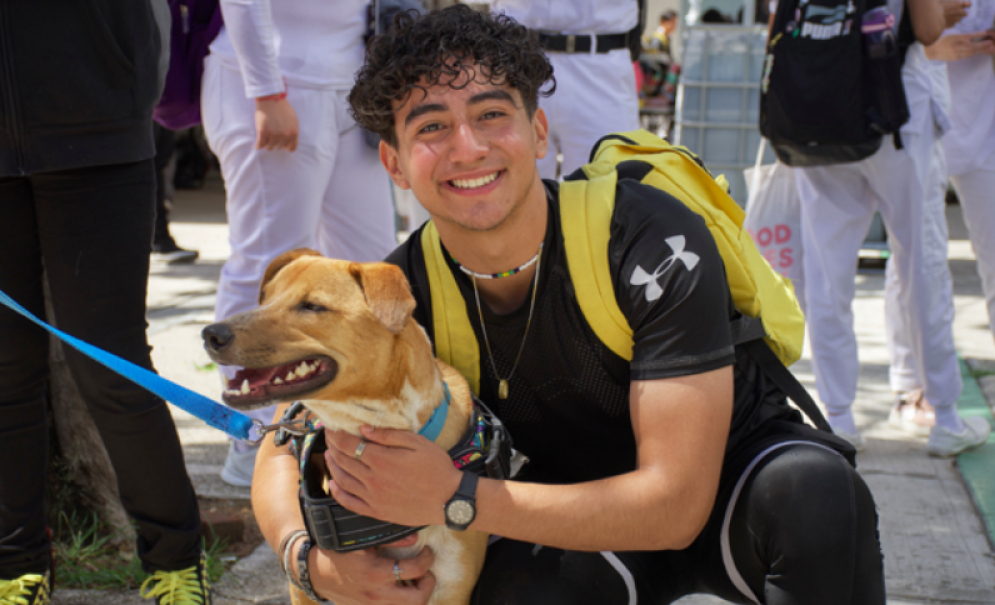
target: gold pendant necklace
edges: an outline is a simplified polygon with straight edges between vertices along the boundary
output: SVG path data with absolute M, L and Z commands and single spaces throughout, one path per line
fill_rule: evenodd
M 509 394 L 509 381 L 513 376 L 520 360 L 529 331 L 533 314 L 541 262 L 542 243 L 535 258 L 536 267 L 529 312 L 525 333 L 510 374 L 507 378 L 501 378 L 498 374 L 489 342 L 487 334 L 475 275 L 471 275 L 481 328 L 489 358 L 495 377 L 499 379 L 498 397 L 503 400 L 507 399 Z

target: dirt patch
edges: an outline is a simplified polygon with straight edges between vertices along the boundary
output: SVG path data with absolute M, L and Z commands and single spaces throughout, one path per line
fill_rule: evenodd
M 202 518 L 217 524 L 215 534 L 226 542 L 222 554 L 242 558 L 252 553 L 264 540 L 257 523 L 249 501 L 244 499 L 198 498 Z

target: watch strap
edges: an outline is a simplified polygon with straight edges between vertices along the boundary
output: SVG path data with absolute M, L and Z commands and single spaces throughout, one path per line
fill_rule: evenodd
M 453 497 L 453 499 L 459 496 L 465 499 L 475 501 L 477 487 L 479 480 L 479 475 L 472 472 L 464 471 L 458 488 Z

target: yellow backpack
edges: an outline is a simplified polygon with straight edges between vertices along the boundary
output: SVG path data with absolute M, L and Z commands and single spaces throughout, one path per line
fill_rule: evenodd
M 561 220 L 570 274 L 585 317 L 604 344 L 624 359 L 631 359 L 632 333 L 615 300 L 608 265 L 608 240 L 619 164 L 636 161 L 622 167 L 623 173 L 670 194 L 703 218 L 714 238 L 723 261 L 735 306 L 745 316 L 761 319 L 765 340 L 785 366 L 791 365 L 800 358 L 804 335 L 804 319 L 790 281 L 773 270 L 742 226 L 746 214 L 687 148 L 674 146 L 644 130 L 608 135 L 595 146 L 592 162 L 581 168 L 586 179 L 564 181 L 560 187 Z
M 768 344 L 756 353 L 767 357 L 772 350 L 779 363 L 764 358 L 765 368 L 777 364 L 778 383 L 792 383 L 788 395 L 801 405 L 797 399 L 810 397 L 785 368 L 800 358 L 804 335 L 804 319 L 790 281 L 774 271 L 760 253 L 746 230 L 741 227 L 746 214 L 687 148 L 674 146 L 645 130 L 608 135 L 599 141 L 592 154 L 592 161 L 559 185 L 560 216 L 568 265 L 579 306 L 592 329 L 606 346 L 625 360 L 632 360 L 632 330 L 617 304 L 608 261 L 608 248 L 618 172 L 669 193 L 704 218 L 722 256 L 735 306 L 747 318 L 733 328 L 733 341 L 738 344 L 761 338 Z M 430 285 L 436 356 L 457 368 L 468 380 L 475 393 L 479 392 L 480 367 L 479 346 L 467 315 L 465 303 L 443 255 L 438 233 L 432 221 L 423 229 L 421 241 Z M 819 410 L 804 409 L 810 417 Z

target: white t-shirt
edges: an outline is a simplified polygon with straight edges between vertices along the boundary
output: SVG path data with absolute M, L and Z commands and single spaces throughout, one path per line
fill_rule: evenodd
M 992 57 L 988 55 L 977 55 L 965 59 L 949 62 L 947 66 L 950 86 L 953 96 L 951 116 L 954 128 L 943 138 L 949 173 L 954 176 L 982 168 L 995 171 L 995 68 Z M 943 35 L 974 33 L 993 27 L 995 20 L 995 0 L 972 0 L 967 17 L 952 28 L 945 31 Z
M 347 90 L 353 86 L 355 74 L 362 65 L 365 49 L 362 38 L 366 30 L 367 0 L 220 0 L 225 26 L 210 47 L 211 54 L 227 67 L 241 71 L 247 97 L 252 98 L 283 92 L 285 78 L 288 85 L 306 88 Z
M 638 4 L 636 0 L 493 0 L 490 5 L 492 13 L 504 13 L 529 28 L 550 30 L 566 34 L 603 34 L 626 33 L 638 24 Z

